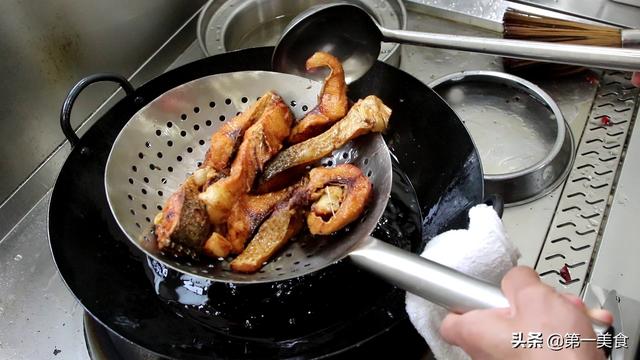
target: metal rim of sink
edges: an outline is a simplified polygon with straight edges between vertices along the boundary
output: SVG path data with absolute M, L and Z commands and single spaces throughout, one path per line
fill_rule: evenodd
M 484 174 L 485 188 L 487 192 L 500 194 L 505 199 L 505 206 L 516 206 L 533 201 L 545 196 L 555 189 L 564 182 L 568 175 L 575 157 L 575 150 L 573 134 L 569 125 L 565 120 L 560 109 L 556 103 L 546 92 L 536 85 L 522 78 L 510 74 L 494 71 L 476 70 L 474 71 L 465 71 L 449 74 L 435 80 L 427 85 L 433 89 L 441 96 L 444 89 L 457 84 L 474 82 L 479 83 L 486 82 L 494 84 L 502 84 L 522 92 L 530 96 L 546 108 L 555 118 L 557 129 L 554 142 L 544 158 L 520 170 L 496 174 Z M 537 119 L 525 119 L 533 122 Z M 458 116 L 464 120 L 464 116 Z
M 228 48 L 229 36 L 238 36 L 234 31 L 242 22 L 252 24 L 251 28 L 255 30 L 257 24 L 276 20 L 283 16 L 294 16 L 307 7 L 312 5 L 332 1 L 322 0 L 318 1 L 314 0 L 293 2 L 286 0 L 210 0 L 202 9 L 198 18 L 197 35 L 199 45 L 204 54 L 209 56 L 235 50 L 237 48 Z M 386 27 L 405 30 L 407 26 L 407 12 L 402 0 L 355 0 L 354 2 L 360 5 L 372 15 L 375 19 Z M 394 43 L 382 43 L 381 53 L 378 59 L 393 66 L 400 66 L 401 45 Z M 283 13 L 284 9 L 289 7 L 293 4 L 304 5 L 298 11 L 294 9 L 287 13 Z M 397 18 L 397 24 L 384 23 L 387 18 Z M 250 31 L 239 31 L 240 36 L 245 35 Z

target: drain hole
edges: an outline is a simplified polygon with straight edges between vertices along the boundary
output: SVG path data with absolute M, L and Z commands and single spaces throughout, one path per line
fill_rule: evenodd
M 155 132 L 157 136 L 160 136 L 162 134 L 161 130 L 157 129 L 159 130 L 155 130 L 157 131 Z
M 192 153 L 193 151 L 194 150 L 190 147 L 188 147 L 187 150 L 188 153 Z
M 158 211 L 162 211 L 162 206 L 161 205 L 157 205 L 157 207 L 156 207 Z
M 155 170 L 156 168 L 157 167 L 153 164 L 150 164 L 149 167 L 151 170 Z
M 177 156 L 176 160 L 177 158 L 177 161 L 181 162 L 182 161 L 182 157 L 181 156 Z
M 173 141 L 169 140 L 168 142 L 167 140 L 167 144 L 170 148 L 173 144 Z
M 293 255 L 290 253 L 286 253 L 285 255 L 286 257 L 290 257 Z
M 162 158 L 163 156 L 162 152 L 158 152 L 157 155 L 158 158 Z
M 307 105 L 303 105 L 302 108 L 303 111 L 307 111 L 308 110 L 308 106 Z
M 211 126 L 212 122 L 211 120 L 206 120 L 205 124 L 207 125 L 205 126 Z
M 280 271 L 283 269 L 280 267 L 275 268 L 276 271 Z
M 156 193 L 160 196 L 163 196 L 163 192 L 160 190 Z
M 193 111 L 195 112 L 193 113 L 199 113 L 200 110 L 199 107 L 194 107 Z
M 294 265 L 299 265 L 300 263 L 300 261 L 296 261 L 295 260 Z
M 173 172 L 173 168 L 172 167 L 168 167 L 168 171 L 171 172 Z
M 205 143 L 205 141 L 201 139 L 200 141 L 199 139 L 199 144 L 202 145 L 206 144 Z
M 129 200 L 133 200 L 133 196 L 130 194 L 127 195 L 127 196 Z
M 134 182 L 132 178 L 129 178 L 128 180 L 130 184 L 134 184 L 132 183 Z
M 133 215 L 137 214 L 136 213 L 133 209 L 130 209 L 130 213 Z
M 132 170 L 133 172 L 137 172 L 137 168 L 134 164 L 134 166 L 132 166 Z
M 185 130 L 182 130 L 180 133 L 181 136 L 184 137 L 185 137 L 187 133 L 186 132 Z
M 193 127 L 195 131 L 198 131 L 200 128 L 198 124 L 195 124 Z
M 166 126 L 169 128 L 171 128 L 173 126 L 172 122 L 167 122 Z
M 179 117 L 183 120 L 186 120 L 187 119 L 187 115 L 185 114 L 183 114 Z
M 243 113 L 239 111 L 236 113 L 236 116 L 238 116 Z
M 146 177 L 144 177 L 143 180 L 145 183 L 149 183 L 149 179 Z
M 294 100 L 293 99 L 290 103 L 291 106 L 294 107 L 297 105 L 296 101 Z
M 304 265 L 304 267 L 308 267 L 312 264 L 308 263 Z
M 224 115 L 220 115 L 219 118 L 220 121 L 225 121 L 225 116 Z
M 332 160 L 328 160 L 327 162 L 327 166 L 333 166 L 333 161 Z
M 248 98 L 246 97 L 242 97 L 241 101 L 243 102 L 241 103 L 247 103 L 248 102 Z
M 368 165 L 369 161 L 368 157 L 367 159 L 366 157 L 364 160 L 364 165 Z
M 142 158 L 143 160 L 144 154 L 140 152 L 138 155 L 138 156 L 141 160 Z
M 367 177 L 371 177 L 372 173 L 372 172 L 370 169 L 367 173 Z
M 232 101 L 230 100 L 232 99 L 228 98 L 226 99 L 225 100 L 225 104 L 230 105 Z
M 142 204 L 141 207 L 145 210 L 147 210 L 147 205 L 146 204 Z
M 212 100 L 209 104 L 210 108 L 214 108 L 216 105 L 217 104 L 213 101 Z
M 145 142 L 145 146 L 146 148 L 150 148 L 151 146 L 149 142 L 147 142 L 149 141 Z M 156 131 L 156 132 L 157 133 L 159 130 Z
M 198 163 L 197 161 L 197 167 L 200 167 L 202 164 L 203 163 L 199 161 Z
M 136 224 L 135 222 L 136 227 L 141 228 L 140 224 L 136 222 Z
M 349 157 L 348 153 L 344 152 L 342 155 L 343 160 L 344 159 L 347 159 Z
M 152 220 L 148 217 L 145 217 L 145 219 L 149 224 L 151 221 Z

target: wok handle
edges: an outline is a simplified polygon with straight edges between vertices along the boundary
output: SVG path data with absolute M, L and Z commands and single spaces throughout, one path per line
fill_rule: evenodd
M 407 291 L 445 308 L 452 312 L 461 314 L 476 309 L 503 308 L 509 307 L 509 302 L 497 286 L 462 273 L 458 271 L 386 243 L 371 237 L 367 243 L 349 254 L 350 258 L 356 265 L 381 277 L 387 281 Z M 609 326 L 593 320 L 593 328 L 596 333 L 605 333 L 611 330 Z
M 79 142 L 79 138 L 74 131 L 70 121 L 73 106 L 80 93 L 87 87 L 95 82 L 110 81 L 118 83 L 124 90 L 127 95 L 133 94 L 135 90 L 129 81 L 122 76 L 116 74 L 102 73 L 96 74 L 85 77 L 72 87 L 65 99 L 63 103 L 60 115 L 60 125 L 65 136 L 73 148 Z
M 640 50 L 605 47 L 551 43 L 523 40 L 502 39 L 431 33 L 426 33 L 413 31 L 395 30 L 379 27 L 383 37 L 383 41 L 420 45 L 438 48 L 476 52 L 506 57 L 583 66 L 590 67 L 628 71 L 640 71 Z

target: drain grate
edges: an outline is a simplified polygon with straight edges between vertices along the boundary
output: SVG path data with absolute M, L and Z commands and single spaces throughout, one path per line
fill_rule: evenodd
M 535 268 L 545 283 L 568 292 L 579 294 L 583 287 L 594 252 L 616 176 L 637 101 L 638 90 L 630 84 L 630 73 L 608 71 L 603 74 L 589 117 L 576 152 L 576 158 L 562 194 Z M 570 279 L 560 273 L 565 264 L 570 275 Z

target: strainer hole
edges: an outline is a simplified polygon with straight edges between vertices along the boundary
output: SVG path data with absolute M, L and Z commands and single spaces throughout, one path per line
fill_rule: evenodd
M 158 190 L 157 194 L 160 196 L 163 196 L 163 191 L 159 190 Z
M 147 210 L 147 205 L 146 204 L 142 204 L 141 207 L 145 210 Z
M 349 154 L 345 152 L 342 154 L 342 158 L 345 159 L 347 159 L 349 156 Z
M 169 128 L 171 128 L 173 126 L 172 122 L 167 122 L 166 126 Z
M 225 119 L 226 119 L 224 115 L 220 115 L 219 118 L 220 121 L 225 121 Z
M 137 214 L 136 213 L 134 209 L 130 209 L 130 213 L 133 215 Z
M 157 205 L 157 207 L 156 207 L 158 211 L 162 211 L 162 206 L 161 205 Z
M 189 147 L 188 146 L 187 151 L 188 153 L 192 153 L 193 152 L 193 148 Z
M 195 124 L 193 127 L 195 131 L 198 131 L 200 128 L 198 124 Z
M 182 158 L 179 154 L 176 159 L 177 159 L 177 161 L 181 162 L 182 160 Z
M 168 167 L 167 169 L 169 172 L 173 172 L 173 168 L 172 167 Z
M 127 195 L 127 196 L 129 200 L 133 200 L 133 196 L 130 194 Z
M 147 190 L 143 188 L 141 190 L 142 194 L 146 194 L 145 195 L 147 194 Z
M 199 161 L 198 163 L 197 161 L 197 167 L 200 167 L 202 164 L 203 163 Z
M 145 146 L 146 148 L 150 148 L 151 146 L 149 142 L 147 142 L 149 141 L 145 142 Z M 159 130 L 156 131 L 156 132 L 157 133 Z
M 260 100 L 261 97 L 259 95 L 256 99 L 256 101 Z
M 303 111 L 307 111 L 308 110 L 308 106 L 307 105 L 303 105 L 302 108 Z
M 367 173 L 367 177 L 371 177 L 372 173 L 372 172 L 370 169 Z
M 229 98 L 225 99 L 225 103 L 226 105 L 230 105 L 232 101 L 230 100 L 232 99 Z
M 333 166 L 333 161 L 332 160 L 328 160 L 327 162 L 327 166 Z
M 310 253 L 305 256 L 308 258 L 310 258 L 314 256 L 314 254 L 312 253 Z
M 290 253 L 286 253 L 285 256 L 287 257 L 291 257 L 292 255 L 292 253 L 288 252 Z
M 299 265 L 300 263 L 300 261 L 296 261 L 295 260 L 294 265 Z
M 167 183 L 167 179 L 165 178 L 161 178 L 161 182 L 162 184 L 166 184 Z
M 205 124 L 207 125 L 205 126 L 211 126 L 212 125 L 212 121 L 210 120 L 206 120 Z
M 132 167 L 132 171 L 135 172 L 137 172 L 137 168 L 134 164 Z
M 142 158 L 143 160 L 144 154 L 140 152 L 138 155 L 138 156 L 141 160 Z
M 150 223 L 151 221 L 152 220 L 148 217 L 145 217 L 146 222 Z
M 209 104 L 210 108 L 214 108 L 216 105 L 217 104 L 213 101 L 212 100 Z
M 157 131 L 155 132 L 157 136 L 160 136 L 162 134 L 161 130 L 157 129 L 159 130 L 155 130 Z
M 248 98 L 246 97 L 242 97 L 241 99 L 242 103 L 246 103 L 248 102 Z
M 257 272 L 261 273 L 265 273 L 265 270 L 260 270 Z
M 180 118 L 184 121 L 185 120 L 187 119 L 187 115 L 185 114 L 181 114 Z
M 294 107 L 298 104 L 297 103 L 295 100 L 292 100 L 290 103 L 291 106 Z
M 144 177 L 143 180 L 145 183 L 149 183 L 149 179 L 146 177 Z
M 157 155 L 158 158 L 162 158 L 163 156 L 162 152 L 158 152 Z
M 141 225 L 140 224 L 136 222 L 136 224 L 135 222 L 136 227 L 141 228 Z
M 243 113 L 239 111 L 236 113 L 236 116 L 238 116 Z
M 180 133 L 181 136 L 184 137 L 188 134 L 187 133 L 185 130 L 182 130 Z
M 277 271 L 281 271 L 282 269 L 282 267 L 278 267 L 274 269 Z
M 168 142 L 167 140 L 167 146 L 172 147 L 173 145 L 173 141 L 169 140 Z
M 306 267 L 308 267 L 312 264 L 308 263 L 307 263 L 303 266 Z
M 156 167 L 152 162 L 149 166 L 150 170 L 155 170 L 156 168 Z
M 195 113 L 199 113 L 200 109 L 199 107 L 194 107 L 193 112 Z
M 368 165 L 369 161 L 368 157 L 367 159 L 366 157 L 364 160 L 364 165 Z
M 134 183 L 134 180 L 131 178 L 129 178 L 128 181 L 131 185 L 132 184 Z
M 199 142 L 197 142 L 201 145 L 204 145 L 205 144 L 205 140 L 201 140 L 203 139 L 199 140 Z

